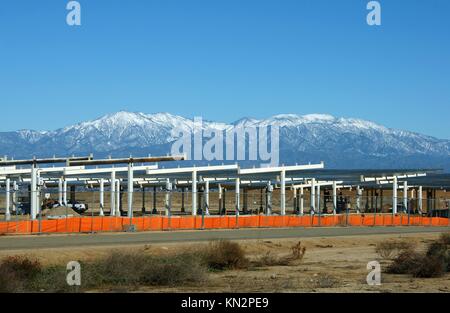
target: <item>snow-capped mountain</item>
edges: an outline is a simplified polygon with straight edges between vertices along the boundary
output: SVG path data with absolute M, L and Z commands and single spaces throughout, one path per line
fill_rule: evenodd
M 209 121 L 201 121 L 201 130 L 206 131 L 226 131 L 235 126 L 280 126 L 280 162 L 285 164 L 326 161 L 327 167 L 353 168 L 426 167 L 450 169 L 450 140 L 443 140 L 411 132 L 387 128 L 372 122 L 354 118 L 340 118 L 322 114 L 299 115 L 293 114 L 281 114 L 265 119 L 243 118 L 231 124 Z M 0 133 L 0 154 L 16 158 L 42 157 L 46 156 L 75 154 L 79 155 L 93 153 L 96 157 L 159 154 L 170 154 L 171 144 L 184 132 L 192 131 L 195 126 L 200 126 L 200 121 L 164 113 L 149 114 L 126 112 L 122 111 L 104 116 L 95 120 L 84 122 L 53 131 L 41 131 L 23 130 Z

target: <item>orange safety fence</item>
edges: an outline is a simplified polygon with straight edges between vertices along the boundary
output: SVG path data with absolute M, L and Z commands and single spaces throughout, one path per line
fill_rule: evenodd
M 269 216 L 261 215 L 239 216 L 175 216 L 167 217 L 163 216 L 137 217 L 130 218 L 126 217 L 74 217 L 62 219 L 52 219 L 28 221 L 0 221 L 0 234 L 24 234 L 47 233 L 79 233 L 102 232 L 117 232 L 124 231 L 127 226 L 134 225 L 137 231 L 189 230 L 198 229 L 223 229 L 246 228 L 270 228 L 293 227 L 313 227 L 362 226 L 368 227 L 373 226 L 450 226 L 450 219 L 446 218 L 401 215 L 381 214 L 363 214 L 359 215 L 351 214 L 352 215 L 302 216 Z

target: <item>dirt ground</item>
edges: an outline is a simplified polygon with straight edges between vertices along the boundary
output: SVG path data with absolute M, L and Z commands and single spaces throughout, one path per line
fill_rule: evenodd
M 100 290 L 104 291 L 153 292 L 382 292 L 386 293 L 407 292 L 450 292 L 450 273 L 441 278 L 413 278 L 407 275 L 397 275 L 387 274 L 383 271 L 390 262 L 381 258 L 374 250 L 377 243 L 390 240 L 412 241 L 418 243 L 418 249 L 424 249 L 426 244 L 439 237 L 439 234 L 422 234 L 352 236 L 333 238 L 321 238 L 254 240 L 239 241 L 250 259 L 269 253 L 275 256 L 284 256 L 290 254 L 291 247 L 299 241 L 306 247 L 306 253 L 304 258 L 299 264 L 287 266 L 276 266 L 251 268 L 244 270 L 236 270 L 210 273 L 204 283 L 188 286 L 166 288 L 156 287 L 143 287 L 131 290 Z M 55 249 L 16 251 L 0 251 L 0 258 L 7 255 L 16 255 L 23 254 L 39 258 L 43 264 L 52 264 L 66 262 L 74 260 L 85 261 L 107 254 L 112 251 L 110 247 L 87 247 L 85 248 Z M 144 253 L 159 254 L 170 253 L 182 250 L 188 250 L 208 243 L 168 243 L 148 245 L 113 247 L 122 251 L 139 249 Z M 382 286 L 369 286 L 366 282 L 366 277 L 369 271 L 366 269 L 367 263 L 374 260 L 379 261 L 383 272 L 381 278 Z

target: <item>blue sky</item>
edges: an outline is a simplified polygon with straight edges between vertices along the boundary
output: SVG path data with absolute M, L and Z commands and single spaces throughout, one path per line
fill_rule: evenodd
M 53 129 L 120 110 L 140 111 L 148 113 L 164 111 L 189 117 L 197 116 L 229 122 L 245 116 L 260 118 L 282 113 L 327 113 L 337 116 L 365 118 L 391 127 L 416 131 L 450 140 L 450 0 L 382 0 L 382 27 L 369 27 L 366 23 L 366 0 L 134 0 L 80 0 L 82 8 L 82 26 L 70 28 L 66 23 L 66 0 L 44 0 L 34 1 L 2 0 L 0 4 L 0 102 L 1 116 L 0 131 L 28 128 L 37 129 Z

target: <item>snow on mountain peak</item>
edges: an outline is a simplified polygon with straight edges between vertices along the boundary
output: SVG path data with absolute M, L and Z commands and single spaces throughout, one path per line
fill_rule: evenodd
M 307 114 L 299 117 L 305 121 L 314 122 L 325 122 L 334 121 L 335 119 L 335 117 L 331 115 L 325 114 Z
M 247 117 L 238 120 L 232 123 L 226 123 L 203 120 L 201 125 L 197 122 L 190 119 L 164 112 L 149 114 L 138 112 L 119 111 L 115 113 L 109 114 L 93 120 L 66 127 L 59 131 L 66 132 L 76 131 L 81 134 L 88 133 L 93 130 L 107 134 L 110 136 L 116 132 L 123 132 L 131 128 L 135 129 L 138 128 L 145 133 L 150 132 L 157 133 L 164 129 L 175 129 L 178 131 L 189 131 L 200 126 L 204 129 L 224 130 L 236 126 L 269 126 L 290 127 L 298 127 L 302 125 L 312 125 L 306 127 L 313 127 L 323 125 L 331 125 L 334 127 L 345 128 L 362 131 L 371 129 L 383 132 L 391 132 L 395 131 L 372 122 L 360 119 L 348 118 L 337 118 L 331 115 L 325 114 L 309 114 L 305 115 L 289 114 L 280 114 L 264 119 L 255 119 Z M 24 137 L 31 136 L 23 134 Z
M 429 160 L 431 156 L 439 160 L 448 160 L 450 153 L 450 141 L 435 138 L 411 132 L 387 128 L 373 122 L 360 119 L 336 117 L 325 114 L 309 114 L 305 115 L 289 114 L 280 114 L 264 119 L 243 118 L 232 123 L 226 123 L 203 120 L 201 124 L 202 130 L 227 130 L 235 126 L 280 126 L 280 147 L 282 147 L 284 162 L 309 162 L 314 154 L 322 161 L 325 154 L 334 162 L 339 159 L 342 164 L 354 166 L 356 158 L 362 165 L 369 158 L 373 159 L 374 164 L 387 164 L 387 160 L 395 160 L 394 165 L 407 156 L 411 156 L 411 164 L 418 159 Z M 178 138 L 180 132 L 189 132 L 201 125 L 199 121 L 168 113 L 159 113 L 149 114 L 137 112 L 120 111 L 54 131 L 42 132 L 27 130 L 14 132 L 0 133 L 0 149 L 17 157 L 27 155 L 31 152 L 36 155 L 79 153 L 91 153 L 110 154 L 115 152 L 122 153 L 167 153 L 167 144 Z M 23 143 L 19 145 L 11 144 L 17 142 Z

